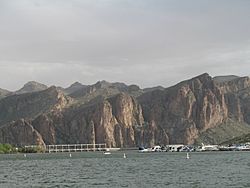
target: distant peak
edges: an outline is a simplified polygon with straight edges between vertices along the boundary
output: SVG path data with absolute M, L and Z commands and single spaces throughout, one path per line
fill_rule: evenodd
M 211 79 L 211 77 L 208 73 L 204 73 L 195 77 L 196 78 L 205 78 L 210 77 Z
M 35 81 L 30 81 L 25 84 L 24 85 L 24 86 L 31 85 L 45 85 Z
M 105 80 L 100 80 L 102 81 L 98 81 L 97 83 L 102 84 L 108 84 L 110 83 Z
M 104 80 L 96 82 L 96 84 L 93 84 L 96 86 L 100 88 L 106 87 L 110 85 L 110 83 Z
M 0 88 L 0 93 L 10 93 L 10 91 L 5 89 Z
M 47 89 L 48 87 L 45 85 L 35 81 L 30 81 L 25 84 L 24 85 L 21 89 L 15 92 L 17 94 L 29 93 L 33 92 L 40 91 Z
M 199 80 L 202 82 L 209 81 L 207 80 L 212 80 L 212 78 L 208 73 L 204 73 L 202 74 L 197 76 L 191 79 L 192 80 L 198 79 Z
M 69 86 L 71 87 L 80 86 L 84 86 L 79 82 L 78 81 L 74 82 L 74 83 Z
M 79 82 L 74 82 L 74 83 L 69 86 L 69 87 L 62 90 L 64 93 L 68 95 L 80 90 L 81 90 L 87 87 L 87 86 L 82 84 Z

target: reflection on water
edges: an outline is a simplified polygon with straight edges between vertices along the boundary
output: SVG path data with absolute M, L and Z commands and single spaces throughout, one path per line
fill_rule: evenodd
M 139 187 L 143 188 L 148 187 L 233 187 L 250 187 L 250 180 L 249 176 L 250 170 L 250 152 L 222 152 L 190 153 L 190 159 L 186 159 L 186 153 L 139 153 L 136 151 L 128 151 L 126 154 L 127 158 L 123 158 L 123 152 L 114 152 L 110 155 L 105 155 L 100 152 L 92 152 L 72 153 L 71 157 L 66 153 L 40 154 L 27 154 L 26 158 L 22 154 L 14 155 L 0 155 L 0 187 L 87 187 Z

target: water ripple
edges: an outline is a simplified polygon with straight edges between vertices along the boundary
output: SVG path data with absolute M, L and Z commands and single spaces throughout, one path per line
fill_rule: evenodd
M 74 153 L 70 159 L 68 153 L 46 154 L 30 154 L 25 158 L 21 155 L 0 155 L 0 187 L 22 187 L 78 187 L 135 187 L 148 188 L 167 187 L 222 187 L 250 187 L 249 173 L 250 169 L 250 152 L 222 152 L 200 153 L 191 153 L 189 160 L 185 159 L 185 153 L 155 153 L 141 154 L 134 151 L 127 152 L 128 159 L 122 159 L 123 152 L 116 152 L 109 156 L 105 156 L 98 152 Z

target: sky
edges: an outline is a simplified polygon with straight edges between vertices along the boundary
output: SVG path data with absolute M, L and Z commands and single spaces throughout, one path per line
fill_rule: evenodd
M 212 76 L 227 75 L 250 76 L 250 0 L 244 0 L 20 0 L 0 0 L 0 88 L 11 90 L 16 90 L 22 87 L 26 82 L 34 80 L 47 85 L 58 85 L 67 87 L 74 82 L 78 81 L 84 84 L 92 84 L 100 80 L 106 80 L 112 82 L 124 82 L 128 84 L 136 84 L 143 88 L 161 85 L 167 87 L 206 72 Z

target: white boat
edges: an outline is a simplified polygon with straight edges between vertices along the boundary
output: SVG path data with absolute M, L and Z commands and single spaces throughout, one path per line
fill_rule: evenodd
M 236 151 L 250 151 L 250 145 L 240 145 L 236 147 Z
M 151 147 L 150 149 L 142 147 L 139 147 L 139 152 L 142 153 L 147 152 L 151 152 Z
M 229 146 L 220 146 L 217 148 L 221 151 L 231 151 Z
M 167 151 L 172 152 L 177 152 L 182 151 L 182 150 L 185 146 L 182 144 L 175 144 L 173 145 L 167 145 L 166 148 L 167 146 Z
M 157 146 L 152 146 L 154 147 L 150 148 L 139 147 L 139 151 L 140 153 L 149 152 L 161 152 L 165 150 L 162 150 L 162 147 L 158 145 L 155 145 Z
M 218 145 L 204 145 L 202 142 L 201 146 L 200 146 L 195 150 L 199 152 L 204 151 L 219 151 Z
M 102 153 L 105 155 L 110 155 L 112 153 L 108 151 L 106 151 Z
M 157 145 L 158 146 L 154 146 L 151 150 L 153 152 L 162 152 L 161 146 Z

